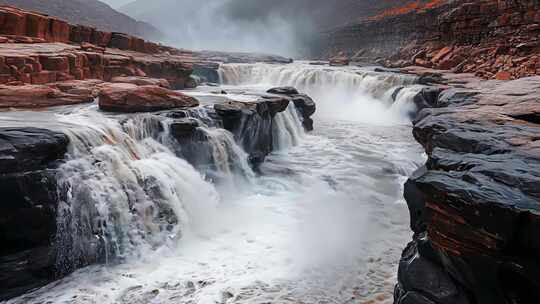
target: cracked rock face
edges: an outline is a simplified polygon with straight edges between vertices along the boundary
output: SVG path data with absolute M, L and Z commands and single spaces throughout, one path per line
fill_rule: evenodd
M 448 90 L 439 95 L 439 104 L 448 104 L 446 107 L 424 109 L 414 122 L 414 136 L 424 147 L 429 157 L 428 162 L 405 185 L 405 195 L 411 214 L 411 227 L 415 233 L 414 241 L 408 247 L 400 264 L 399 281 L 396 291 L 395 303 L 535 303 L 540 297 L 540 242 L 538 236 L 540 232 L 540 119 L 540 76 L 507 82 L 493 81 L 465 84 L 464 88 Z M 442 280 L 447 283 L 434 286 L 431 283 Z M 445 290 L 444 294 L 436 294 L 437 290 Z M 419 269 L 426 273 L 419 275 Z M 426 277 L 434 278 L 424 282 Z

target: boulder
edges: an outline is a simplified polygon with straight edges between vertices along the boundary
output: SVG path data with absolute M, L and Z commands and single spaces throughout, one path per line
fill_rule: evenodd
M 128 76 L 130 77 L 122 76 L 116 76 L 118 77 L 113 77 L 110 82 L 115 83 L 127 83 L 134 84 L 139 86 L 150 85 L 154 86 L 158 86 L 169 89 L 171 88 L 169 82 L 165 79 L 159 79 L 147 77 L 135 76 Z
M 316 111 L 316 105 L 314 101 L 308 96 L 304 94 L 300 94 L 294 87 L 276 87 L 268 90 L 267 93 L 286 96 L 294 103 L 295 107 L 299 114 L 302 120 L 303 125 L 306 131 L 313 131 L 313 121 L 311 117 Z
M 133 84 L 121 83 L 115 83 L 103 87 L 99 95 L 99 108 L 105 111 L 120 112 L 139 112 L 156 111 L 177 108 L 186 108 L 198 106 L 199 102 L 194 98 L 168 89 L 153 85 L 143 86 L 138 86 Z
M 273 94 L 286 95 L 288 96 L 300 94 L 296 88 L 292 87 L 276 87 L 268 90 L 267 93 Z
M 267 155 L 273 150 L 272 114 L 270 110 L 269 105 L 263 98 L 252 102 L 245 102 L 230 100 L 226 102 L 215 104 L 214 109 L 221 119 L 224 128 L 234 134 L 236 139 L 250 156 L 250 162 L 255 165 L 262 163 Z

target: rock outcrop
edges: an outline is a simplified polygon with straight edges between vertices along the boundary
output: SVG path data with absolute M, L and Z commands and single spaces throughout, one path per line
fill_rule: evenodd
M 304 127 L 306 131 L 313 131 L 313 119 L 310 117 L 316 112 L 316 105 L 312 98 L 304 94 L 300 94 L 295 88 L 291 87 L 276 87 L 278 88 L 273 88 L 267 91 L 267 93 L 286 96 L 293 102 L 301 118 Z
M 277 113 L 285 111 L 289 103 L 289 98 L 271 97 L 264 96 L 260 97 L 254 96 L 254 101 L 251 102 L 237 101 L 232 100 L 224 103 L 219 103 L 214 106 L 214 109 L 222 121 L 223 127 L 233 133 L 236 139 L 250 156 L 250 162 L 254 164 L 258 164 L 262 163 L 267 155 L 273 151 L 273 119 Z
M 113 9 L 103 2 L 96 0 L 72 0 L 68 1 L 60 0 L 49 0 L 45 1 L 39 0 L 0 0 L 0 5 L 12 5 L 24 9 L 34 11 L 38 11 L 54 17 L 66 20 L 74 24 L 80 24 L 98 28 L 103 31 L 114 32 L 121 32 L 150 39 L 157 39 L 162 35 L 156 28 L 147 23 L 137 21 L 132 18 Z
M 478 1 L 463 0 L 451 1 L 442 1 L 434 0 L 414 9 L 396 8 L 393 14 L 384 14 L 367 19 L 360 23 L 337 29 L 326 34 L 321 48 L 331 55 L 344 52 L 355 61 L 377 62 L 390 67 L 399 67 L 415 65 L 459 72 L 474 73 L 481 78 L 507 80 L 536 75 L 540 74 L 540 42 L 539 38 L 540 28 L 540 4 L 536 1 L 521 0 L 513 1 L 484 0 Z
M 51 86 L 41 85 L 6 86 L 4 85 L 0 85 L 0 108 L 31 108 L 48 107 L 93 102 L 94 100 L 93 92 L 91 90 L 87 91 L 80 91 L 68 93 L 64 92 L 57 88 Z
M 158 111 L 177 108 L 185 108 L 194 107 L 199 105 L 198 101 L 194 98 L 175 91 L 170 90 L 156 85 L 146 85 L 138 86 L 134 84 L 126 83 L 116 83 L 103 86 L 99 94 L 99 109 L 106 111 L 129 113 L 134 112 L 147 112 Z
M 422 110 L 414 121 L 414 136 L 424 147 L 429 158 L 425 166 L 415 173 L 405 185 L 405 195 L 409 208 L 414 239 L 404 252 L 400 264 L 395 295 L 395 304 L 421 303 L 440 304 L 476 303 L 481 304 L 535 303 L 540 299 L 540 244 L 537 236 L 540 231 L 540 124 L 540 77 L 525 78 L 508 82 L 469 79 L 458 78 L 440 93 L 432 107 Z
M 56 230 L 56 208 L 57 204 L 55 174 L 56 163 L 64 157 L 69 142 L 66 135 L 51 130 L 32 128 L 0 128 L 0 191 L 2 198 L 0 205 L 0 241 L 2 245 L 0 249 L 0 300 L 10 297 L 30 289 L 44 285 L 55 275 L 52 240 Z

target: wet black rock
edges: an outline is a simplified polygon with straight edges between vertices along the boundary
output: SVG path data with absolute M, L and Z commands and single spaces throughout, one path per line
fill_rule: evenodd
M 396 290 L 395 303 L 432 303 L 436 304 L 459 303 L 494 304 L 523 303 L 537 303 L 540 296 L 540 229 L 540 124 L 532 118 L 540 111 L 540 76 L 503 83 L 491 82 L 474 83 L 473 88 L 452 88 L 441 92 L 433 105 L 421 111 L 414 122 L 414 135 L 429 156 L 426 165 L 414 174 L 405 185 L 405 195 L 411 215 L 411 227 L 415 234 L 413 242 L 405 251 L 399 272 L 399 282 Z
M 190 138 L 191 136 L 196 130 L 199 126 L 199 122 L 197 120 L 189 118 L 185 118 L 183 119 L 178 119 L 173 121 L 170 125 L 170 129 L 171 135 L 177 139 L 181 138 L 185 139 L 186 138 Z
M 304 94 L 300 94 L 294 87 L 277 87 L 269 90 L 266 92 L 271 94 L 287 96 L 294 104 L 302 121 L 302 123 L 306 131 L 313 131 L 313 121 L 311 117 L 316 111 L 316 105 L 312 98 Z
M 267 91 L 267 93 L 274 94 L 286 95 L 288 96 L 300 94 L 296 88 L 292 87 L 275 87 L 277 88 L 272 88 Z
M 2 198 L 0 204 L 0 263 L 0 300 L 5 299 L 49 282 L 54 277 L 54 255 L 52 245 L 53 238 L 56 230 L 56 209 L 57 203 L 55 169 L 67 150 L 68 139 L 64 134 L 44 129 L 30 128 L 0 128 L 0 194 Z
M 268 100 L 260 99 L 254 102 L 244 102 L 232 101 L 214 105 L 215 112 L 222 118 L 224 128 L 234 134 L 235 138 L 250 156 L 251 163 L 256 164 L 261 163 L 268 154 L 273 151 L 272 118 L 278 113 L 272 111 L 271 108 L 276 108 L 275 106 L 271 107 L 270 104 L 275 105 L 275 99 Z
M 32 128 L 0 128 L 0 173 L 4 174 L 39 169 L 45 167 L 50 162 L 61 158 L 67 149 L 68 139 L 64 134 L 44 129 Z

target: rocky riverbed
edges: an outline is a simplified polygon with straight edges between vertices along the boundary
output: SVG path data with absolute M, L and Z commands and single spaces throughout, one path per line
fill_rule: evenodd
M 0 197 L 0 299 L 15 303 L 116 301 L 123 304 L 135 301 L 248 303 L 252 301 L 392 303 L 401 304 L 479 304 L 536 303 L 540 297 L 540 245 L 535 235 L 540 226 L 540 77 L 523 77 L 538 73 L 538 52 L 536 3 L 521 1 L 507 5 L 487 0 L 475 4 L 456 2 L 441 24 L 467 24 L 457 37 L 446 35 L 450 28 L 442 27 L 442 43 L 412 44 L 386 63 L 391 66 L 418 65 L 397 69 L 349 66 L 351 53 L 342 52 L 330 62 L 292 63 L 290 59 L 272 55 L 181 50 L 118 33 L 109 33 L 10 7 L 0 7 Z M 478 31 L 479 41 L 453 43 L 485 22 L 496 15 L 496 44 L 485 44 L 492 32 Z M 438 16 L 443 5 L 418 15 L 407 14 L 392 20 L 418 21 L 419 16 Z M 388 28 L 368 33 L 371 43 L 388 48 L 380 39 Z M 499 39 L 509 32 L 518 34 L 510 48 Z M 373 19 L 359 27 L 389 24 L 384 19 Z M 455 73 L 428 68 L 452 68 Z M 410 214 L 405 214 L 402 191 Z M 398 257 L 412 233 L 412 241 Z M 519 4 L 518 15 L 508 15 Z M 352 59 L 364 57 L 362 49 Z M 481 66 L 476 75 L 467 72 Z M 348 28 L 354 35 L 359 26 Z

